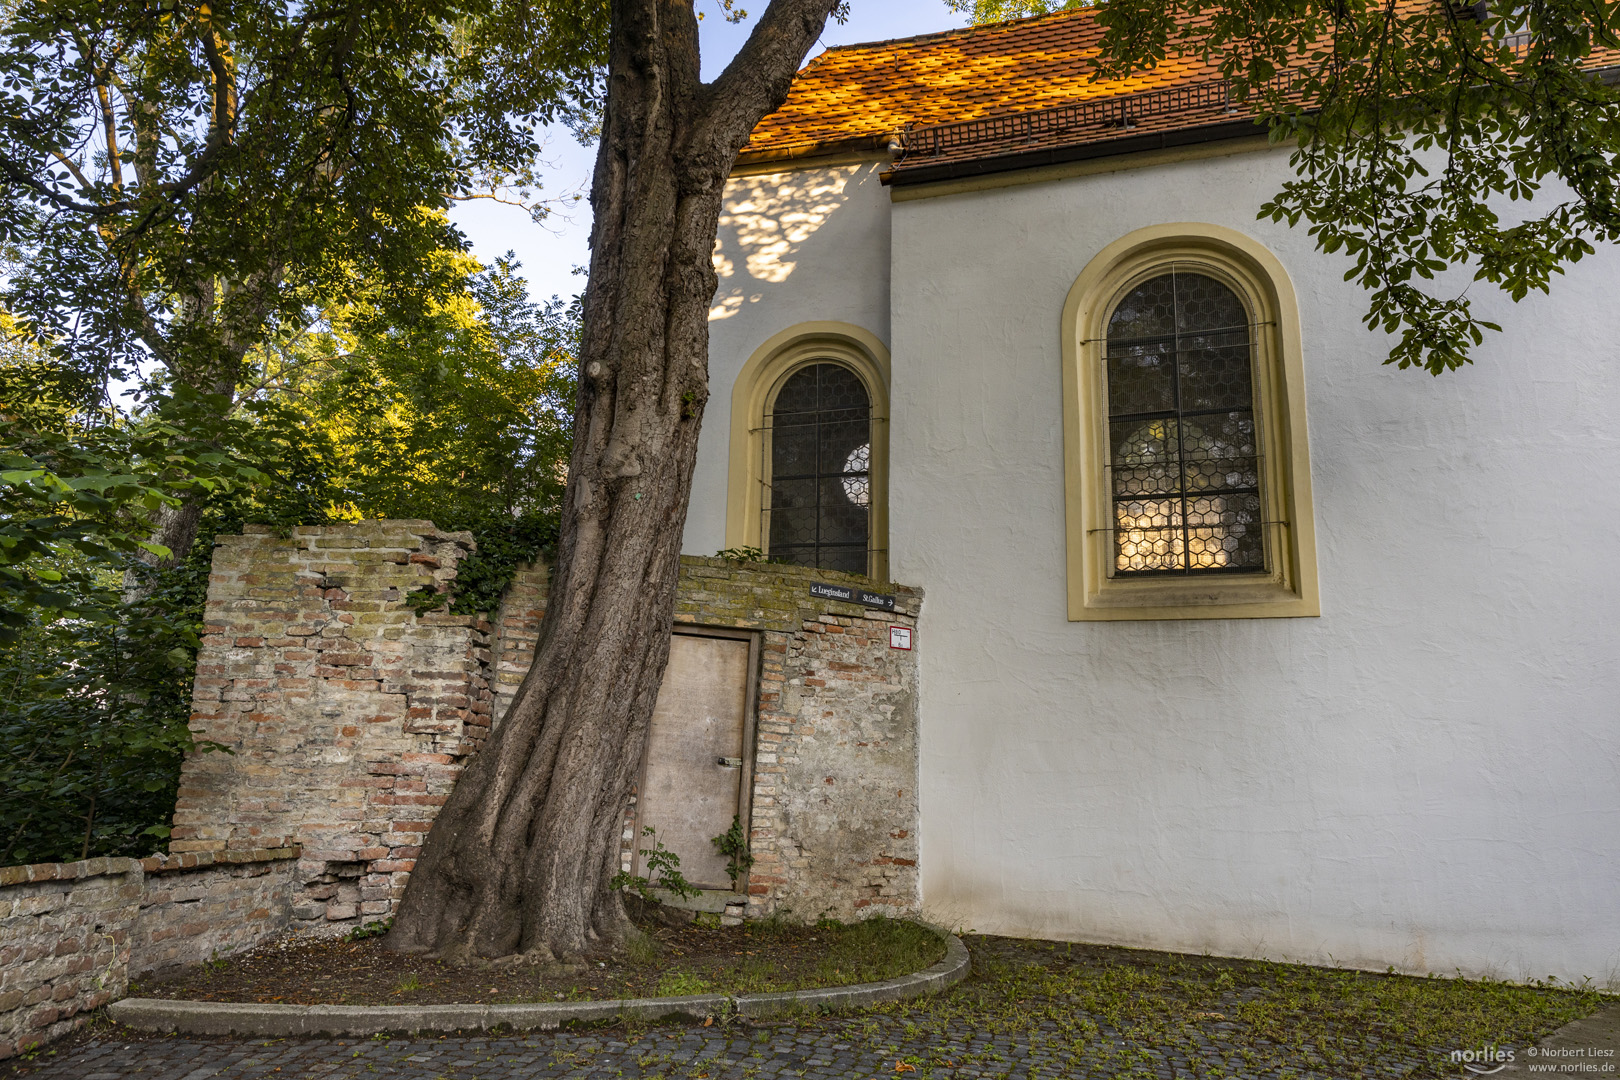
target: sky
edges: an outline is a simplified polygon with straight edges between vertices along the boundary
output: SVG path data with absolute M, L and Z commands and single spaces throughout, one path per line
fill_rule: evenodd
M 583 289 L 583 278 L 573 272 L 588 261 L 589 205 L 582 199 L 572 209 L 555 212 L 544 224 L 533 223 L 522 209 L 486 201 L 458 204 L 451 216 L 470 240 L 474 255 L 487 264 L 509 250 L 517 254 L 534 300 L 548 300 L 553 294 L 567 299 Z M 830 20 L 811 58 L 826 47 L 904 37 L 967 25 L 964 17 L 947 9 L 943 0 L 852 0 L 850 18 L 842 26 Z M 546 185 L 544 194 L 552 198 L 586 193 L 595 153 L 594 147 L 582 147 L 567 131 L 559 129 L 550 136 L 544 154 Z M 715 78 L 743 43 L 753 20 L 733 25 L 722 20 L 716 0 L 697 0 L 706 17 L 701 22 L 704 79 Z M 744 0 L 739 6 L 757 13 L 765 8 L 768 0 Z

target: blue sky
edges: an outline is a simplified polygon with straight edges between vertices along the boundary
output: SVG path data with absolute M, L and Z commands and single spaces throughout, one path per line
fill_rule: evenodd
M 586 262 L 590 217 L 588 204 L 581 201 L 574 210 L 553 215 L 544 225 L 535 224 L 518 208 L 486 202 L 460 204 L 452 217 L 470 239 L 474 253 L 487 263 L 510 249 L 518 255 L 535 300 L 557 295 L 569 297 L 583 288 L 583 279 L 573 274 L 573 268 Z M 965 18 L 948 10 L 942 0 L 852 0 L 850 19 L 843 25 L 830 22 L 812 56 L 828 46 L 904 37 L 965 25 Z M 553 196 L 587 189 L 595 148 L 581 146 L 565 131 L 556 132 L 542 155 L 548 166 L 546 193 Z M 714 0 L 697 0 L 706 17 L 702 22 L 705 79 L 715 77 L 743 43 L 752 21 L 736 25 L 725 23 Z M 742 0 L 740 6 L 757 13 L 765 8 L 767 0 Z

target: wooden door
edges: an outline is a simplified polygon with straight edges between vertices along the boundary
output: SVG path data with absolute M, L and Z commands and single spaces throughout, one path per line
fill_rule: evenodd
M 682 874 L 690 884 L 704 889 L 731 890 L 725 861 L 710 840 L 728 830 L 735 816 L 748 823 L 747 797 L 751 784 L 754 684 L 758 663 L 758 635 L 751 632 L 681 627 L 673 636 L 670 656 L 651 726 L 637 804 L 635 874 L 647 873 L 640 849 L 651 846 L 642 830 L 650 825 L 665 847 L 679 856 Z

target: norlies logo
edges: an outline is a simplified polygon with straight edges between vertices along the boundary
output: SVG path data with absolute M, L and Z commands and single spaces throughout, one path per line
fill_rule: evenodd
M 1515 1060 L 1515 1051 L 1510 1048 L 1504 1049 L 1491 1045 L 1475 1050 L 1453 1050 L 1450 1054 L 1451 1063 L 1462 1065 L 1468 1072 L 1477 1075 L 1492 1075 L 1502 1071 Z

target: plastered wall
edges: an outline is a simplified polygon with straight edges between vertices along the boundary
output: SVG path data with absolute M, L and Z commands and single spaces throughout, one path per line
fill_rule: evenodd
M 1257 153 L 892 204 L 891 571 L 929 590 L 931 635 L 921 659 L 924 908 L 942 921 L 983 931 L 1428 972 L 1620 982 L 1620 627 L 1620 539 L 1618 253 L 1606 249 L 1554 283 L 1554 295 L 1513 305 L 1484 287 L 1473 290 L 1480 312 L 1507 327 L 1478 350 L 1476 366 L 1439 378 L 1381 367 L 1389 342 L 1359 324 L 1366 297 L 1341 279 L 1348 262 L 1314 252 L 1306 232 L 1255 221 L 1255 210 L 1287 177 L 1286 153 Z M 1099 249 L 1138 227 L 1196 220 L 1242 230 L 1278 254 L 1301 301 L 1323 615 L 1312 619 L 1073 623 L 1066 620 L 1059 321 L 1066 292 Z M 851 239 L 849 250 L 807 250 L 742 333 L 714 324 L 716 401 L 753 341 L 799 321 L 824 318 L 871 245 Z M 695 502 L 687 539 L 711 546 L 718 510 Z M 720 431 L 705 426 L 700 488 L 714 489 Z M 850 202 L 850 222 L 877 222 L 879 211 Z
M 683 548 L 692 555 L 712 555 L 726 547 L 725 525 L 731 389 L 743 365 L 770 337 L 802 321 L 836 321 L 859 327 L 888 342 L 890 202 L 878 176 L 885 164 L 868 162 L 735 178 L 728 182 L 713 261 L 720 280 L 711 312 L 710 387 Z

